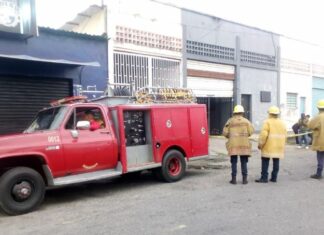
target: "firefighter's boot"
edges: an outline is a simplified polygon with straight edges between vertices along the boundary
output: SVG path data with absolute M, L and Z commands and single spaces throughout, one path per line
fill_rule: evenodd
M 243 175 L 243 179 L 242 183 L 244 184 L 248 184 L 247 175 Z
M 256 183 L 268 183 L 268 179 L 260 177 L 262 178 L 255 180 Z
M 233 185 L 237 184 L 236 176 L 232 176 L 232 178 L 230 182 L 228 183 L 235 184 Z
M 317 169 L 317 173 L 310 176 L 311 178 L 316 179 L 322 179 L 322 170 L 321 169 Z

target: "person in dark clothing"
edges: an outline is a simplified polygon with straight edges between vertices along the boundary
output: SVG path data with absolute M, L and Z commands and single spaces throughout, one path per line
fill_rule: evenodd
M 292 126 L 292 129 L 295 135 L 298 134 L 299 130 L 299 123 L 298 122 L 296 123 Z M 297 136 L 295 137 L 296 145 L 299 145 L 299 137 Z
M 304 135 L 299 136 L 299 144 L 298 148 L 302 148 L 304 143 L 305 148 L 308 149 L 309 147 L 308 148 L 309 143 L 308 134 L 305 133 L 308 132 L 308 128 L 307 125 L 309 121 L 309 120 L 303 112 L 301 115 L 301 117 L 298 122 L 299 126 L 299 130 L 298 133 Z

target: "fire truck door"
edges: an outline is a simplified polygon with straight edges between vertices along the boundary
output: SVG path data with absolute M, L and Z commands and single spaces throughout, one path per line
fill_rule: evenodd
M 117 157 L 115 151 L 114 152 L 113 136 L 110 128 L 104 120 L 102 110 L 99 108 L 89 107 L 75 108 L 66 123 L 63 131 L 62 132 L 62 141 L 66 165 L 67 169 L 69 173 L 79 173 L 102 169 L 115 168 L 117 161 Z M 101 123 L 99 128 L 95 125 L 85 130 L 76 130 L 75 123 L 88 115 L 88 110 L 91 114 L 94 120 L 89 121 L 92 125 L 94 121 Z M 77 134 L 77 137 L 72 135 L 72 131 Z M 97 117 L 97 121 L 94 117 Z

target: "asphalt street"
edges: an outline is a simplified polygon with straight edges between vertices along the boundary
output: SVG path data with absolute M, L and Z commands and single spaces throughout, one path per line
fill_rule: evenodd
M 10 235 L 25 234 L 133 234 L 281 234 L 324 234 L 324 180 L 320 181 L 308 178 L 316 169 L 315 152 L 304 149 L 298 149 L 294 146 L 287 146 L 285 159 L 281 161 L 278 183 L 257 184 L 253 181 L 260 176 L 260 153 L 254 148 L 254 153 L 249 162 L 249 185 L 242 185 L 240 176 L 237 186 L 228 183 L 230 178 L 229 159 L 221 154 L 224 150 L 224 140 L 211 139 L 211 151 L 212 158 L 208 161 L 195 163 L 194 167 L 189 168 L 185 177 L 181 181 L 174 183 L 165 183 L 156 181 L 150 173 L 145 173 L 138 177 L 133 178 L 129 177 L 51 190 L 47 191 L 45 201 L 37 211 L 24 215 L 11 217 L 0 213 L 0 234 Z

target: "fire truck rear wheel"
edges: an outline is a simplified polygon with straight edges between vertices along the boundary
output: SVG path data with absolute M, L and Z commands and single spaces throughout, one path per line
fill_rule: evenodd
M 44 198 L 45 192 L 45 184 L 43 179 L 41 175 L 36 171 L 30 168 L 24 167 L 17 167 L 9 170 L 2 175 L 0 179 L 0 206 L 4 212 L 10 215 L 15 215 L 27 213 L 34 210 L 36 208 L 41 204 Z
M 165 155 L 163 159 L 161 170 L 161 175 L 163 179 L 167 182 L 174 182 L 179 180 L 184 176 L 186 168 L 186 163 L 183 155 L 180 151 L 176 150 L 169 150 Z

